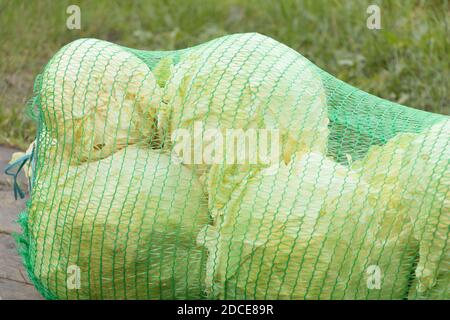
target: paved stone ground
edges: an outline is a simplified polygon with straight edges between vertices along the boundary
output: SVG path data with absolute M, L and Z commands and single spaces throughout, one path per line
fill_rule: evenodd
M 17 253 L 15 242 L 11 235 L 15 232 L 20 232 L 20 228 L 16 221 L 19 214 L 25 206 L 25 199 L 15 201 L 12 186 L 12 179 L 4 174 L 4 168 L 11 157 L 12 153 L 18 150 L 0 146 L 0 300 L 15 299 L 43 299 L 28 279 L 20 258 Z M 26 186 L 21 189 L 27 190 Z

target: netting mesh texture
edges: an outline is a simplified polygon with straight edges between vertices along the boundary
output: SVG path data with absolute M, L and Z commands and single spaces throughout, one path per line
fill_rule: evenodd
M 80 39 L 65 46 L 52 58 L 37 78 L 30 111 L 38 124 L 38 133 L 32 149 L 31 198 L 21 218 L 24 231 L 18 242 L 30 277 L 44 297 L 51 299 L 411 299 L 449 297 L 449 256 L 448 249 L 450 168 L 450 118 L 412 109 L 370 95 L 331 76 L 287 46 L 260 34 L 237 34 L 220 38 L 189 49 L 169 52 L 150 52 L 131 49 L 95 39 Z

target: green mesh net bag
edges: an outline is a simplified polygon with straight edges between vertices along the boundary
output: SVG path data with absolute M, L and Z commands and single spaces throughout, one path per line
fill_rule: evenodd
M 450 214 L 450 121 L 448 117 L 411 109 L 370 95 L 331 76 L 287 46 L 260 34 L 237 34 L 224 37 L 185 50 L 152 52 L 131 49 L 95 39 L 80 39 L 65 46 L 52 58 L 37 78 L 30 111 L 38 124 L 38 133 L 35 141 L 21 161 L 31 158 L 27 172 L 30 178 L 31 197 L 21 220 L 24 230 L 19 243 L 28 274 L 44 297 L 53 299 L 448 299 L 450 274 L 448 240 Z

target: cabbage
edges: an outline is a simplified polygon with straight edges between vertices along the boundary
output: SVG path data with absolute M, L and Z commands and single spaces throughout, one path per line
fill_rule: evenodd
M 412 234 L 413 227 L 402 202 L 388 192 L 381 192 L 378 186 L 366 182 L 357 171 L 353 171 L 330 160 L 318 153 L 306 153 L 286 166 L 281 164 L 275 174 L 265 174 L 264 170 L 241 171 L 238 166 L 224 169 L 222 175 L 218 175 L 219 169 L 213 166 L 209 174 L 211 180 L 220 179 L 213 183 L 229 194 L 229 199 L 218 206 L 213 205 L 214 224 L 206 227 L 198 236 L 199 242 L 206 246 L 209 252 L 206 282 L 207 292 L 212 298 L 261 299 L 402 299 L 407 296 L 408 287 L 418 245 Z M 378 284 L 374 287 L 369 285 L 373 269 L 379 274 Z
M 164 89 L 163 102 L 165 109 L 164 113 L 166 140 L 174 139 L 175 130 L 186 129 L 197 142 L 192 144 L 191 156 L 186 156 L 185 151 L 174 148 L 178 141 L 165 144 L 188 165 L 194 163 L 201 174 L 209 168 L 210 163 L 202 159 L 198 163 L 193 159 L 195 153 L 202 155 L 204 150 L 212 145 L 212 141 L 206 139 L 199 142 L 201 136 L 209 129 L 218 129 L 226 141 L 226 129 L 256 129 L 279 130 L 279 139 L 272 142 L 280 145 L 280 151 L 266 161 L 258 161 L 272 164 L 284 160 L 286 164 L 296 151 L 308 151 L 326 152 L 328 133 L 328 123 L 325 90 L 316 67 L 312 63 L 290 48 L 267 37 L 257 34 L 238 34 L 215 40 L 194 48 L 182 54 L 180 60 L 174 67 Z M 196 133 L 194 129 L 196 123 L 201 123 L 202 131 Z M 229 153 L 224 156 L 231 158 L 230 162 L 235 161 Z M 242 146 L 238 146 L 238 153 L 244 150 Z M 267 153 L 268 149 L 259 151 Z
M 362 179 L 381 189 L 389 187 L 392 192 L 392 187 L 396 185 L 402 172 L 405 155 L 409 148 L 412 142 L 418 135 L 411 133 L 401 133 L 391 139 L 384 145 L 375 145 L 370 147 L 366 155 L 363 159 L 355 161 L 351 165 L 351 169 L 360 174 Z
M 125 146 L 144 140 L 156 139 L 154 129 L 156 116 L 161 97 L 159 88 L 153 75 L 147 65 L 134 55 L 118 45 L 94 39 L 80 39 L 67 45 L 58 52 L 46 66 L 43 73 L 40 94 L 40 104 L 43 112 L 45 127 L 58 142 L 60 150 L 73 164 L 105 158 Z
M 210 297 L 218 298 L 257 299 L 283 299 L 330 298 L 334 292 L 337 298 L 344 298 L 343 288 L 348 285 L 349 273 L 354 261 L 354 251 L 351 249 L 347 258 L 344 253 L 350 245 L 350 240 L 344 236 L 353 231 L 357 234 L 352 244 L 357 248 L 363 231 L 366 227 L 367 217 L 371 212 L 359 216 L 347 215 L 351 202 L 343 202 L 340 208 L 332 208 L 331 201 L 344 195 L 351 197 L 356 193 L 364 195 L 367 191 L 367 185 L 357 180 L 357 176 L 344 167 L 335 163 L 318 153 L 308 153 L 286 166 L 282 162 L 275 174 L 265 174 L 263 170 L 254 170 L 243 177 L 239 168 L 229 168 L 225 170 L 223 182 L 232 181 L 235 173 L 243 181 L 233 188 L 230 199 L 222 209 L 215 209 L 212 213 L 214 224 L 205 228 L 198 238 L 208 249 L 208 256 L 206 286 Z M 355 278 L 360 274 L 360 265 Z M 216 172 L 214 167 L 209 175 Z M 331 204 L 326 206 L 327 200 Z M 362 277 L 361 282 L 366 280 Z
M 159 152 L 137 146 L 129 146 L 100 161 L 66 167 L 61 173 L 48 167 L 37 172 L 28 219 L 32 272 L 42 285 L 56 297 L 74 299 L 146 299 L 199 298 L 203 295 L 204 251 L 196 245 L 196 237 L 201 228 L 209 222 L 205 198 L 199 181 L 189 170 L 181 165 L 172 163 L 168 156 Z M 72 266 L 79 266 L 82 286 L 76 291 L 67 288 L 68 270 Z
M 448 298 L 450 293 L 450 254 L 448 248 L 449 241 L 450 207 L 450 119 L 438 123 L 418 135 L 411 144 L 404 161 L 404 172 L 402 176 L 405 190 L 404 196 L 409 205 L 407 209 L 414 223 L 414 237 L 420 242 L 419 259 L 415 273 L 416 279 L 409 298 Z
M 437 298 L 448 297 L 450 291 L 449 282 L 449 273 L 450 257 L 448 251 L 448 230 L 450 223 L 450 171 L 449 167 L 450 155 L 450 120 L 437 123 L 419 134 L 403 133 L 389 140 L 385 146 L 372 146 L 364 159 L 353 164 L 352 169 L 356 171 L 374 187 L 379 190 L 378 202 L 383 202 L 383 199 L 390 199 L 390 207 L 398 208 L 396 212 L 391 214 L 384 218 L 384 224 L 391 224 L 393 217 L 404 220 L 404 225 L 400 224 L 392 229 L 394 233 L 398 233 L 402 230 L 411 229 L 410 238 L 419 243 L 417 266 L 412 273 L 413 282 L 408 298 Z

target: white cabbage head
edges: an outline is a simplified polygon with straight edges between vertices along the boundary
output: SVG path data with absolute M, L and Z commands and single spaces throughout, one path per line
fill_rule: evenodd
M 259 34 L 236 34 L 224 38 L 220 38 L 194 48 L 182 55 L 179 62 L 175 65 L 165 87 L 163 100 L 166 105 L 165 127 L 167 140 L 171 139 L 176 131 L 182 129 L 187 130 L 197 142 L 192 143 L 188 158 L 197 164 L 196 168 L 203 172 L 207 170 L 210 164 L 205 159 L 195 162 L 192 155 L 197 152 L 200 154 L 216 140 L 199 139 L 208 130 L 218 130 L 226 140 L 226 129 L 243 129 L 246 133 L 254 129 L 279 131 L 278 139 L 268 143 L 267 149 L 274 143 L 280 146 L 275 155 L 265 150 L 257 150 L 269 154 L 269 159 L 264 159 L 265 163 L 273 164 L 283 160 L 287 164 L 296 151 L 326 153 L 328 134 L 328 122 L 325 91 L 317 68 L 308 60 L 292 49 L 272 39 Z M 186 156 L 187 149 L 180 150 L 175 148 L 174 152 L 180 157 Z M 203 131 L 195 132 L 194 126 L 201 123 Z M 232 162 L 234 156 L 227 153 L 227 161 Z M 244 147 L 237 142 L 240 153 L 244 152 Z M 247 154 L 247 158 L 255 154 Z M 173 141 L 172 146 L 178 142 Z
M 160 101 L 160 89 L 152 73 L 145 63 L 133 54 L 120 46 L 104 41 L 93 39 L 79 39 L 65 46 L 52 58 L 43 71 L 40 95 L 40 103 L 44 118 L 46 129 L 58 142 L 59 148 L 73 164 L 104 158 L 127 145 L 142 141 L 155 139 L 155 119 Z
M 200 298 L 203 294 L 204 252 L 196 243 L 196 237 L 202 227 L 209 222 L 206 199 L 196 175 L 182 165 L 173 163 L 166 154 L 134 145 L 125 148 L 102 160 L 69 167 L 62 172 L 52 173 L 52 169 L 38 171 L 29 212 L 30 251 L 34 275 L 55 297 L 76 299 L 149 299 Z M 69 266 L 77 266 L 80 271 L 80 287 L 76 290 L 68 290 L 67 284 Z
M 409 298 L 442 298 L 448 296 L 450 289 L 449 273 L 450 257 L 448 250 L 448 233 L 450 222 L 450 120 L 445 120 L 435 124 L 419 134 L 407 133 L 398 134 L 384 145 L 370 148 L 365 158 L 352 164 L 352 169 L 356 171 L 379 192 L 376 203 L 382 203 L 384 199 L 389 199 L 389 208 L 396 208 L 397 212 L 387 216 L 383 220 L 386 225 L 393 224 L 393 219 L 400 221 L 404 220 L 404 225 L 399 224 L 392 229 L 402 230 L 412 229 L 409 237 L 419 243 L 417 266 L 411 277 L 414 281 L 409 294 Z

